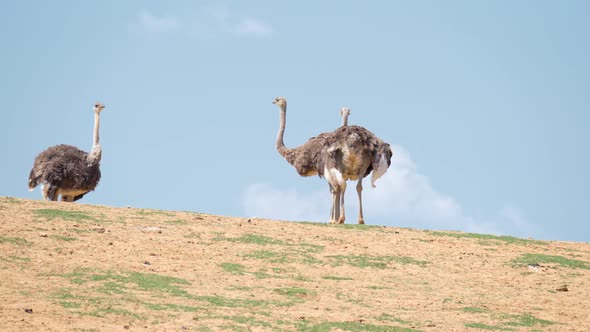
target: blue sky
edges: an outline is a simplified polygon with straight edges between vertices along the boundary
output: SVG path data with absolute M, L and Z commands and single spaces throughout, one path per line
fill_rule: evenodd
M 273 149 L 280 114 L 272 99 L 284 95 L 289 103 L 285 141 L 288 147 L 299 146 L 312 136 L 340 126 L 339 107 L 348 106 L 352 111 L 349 123 L 364 126 L 394 147 L 393 164 L 374 189 L 365 179 L 365 219 L 368 224 L 470 231 L 559 240 L 589 241 L 590 156 L 588 152 L 590 113 L 590 38 L 589 3 L 585 1 L 378 1 L 374 2 L 180 1 L 105 1 L 92 3 L 71 1 L 13 1 L 0 4 L 0 98 L 3 104 L 0 138 L 2 156 L 0 195 L 41 199 L 41 190 L 27 192 L 27 178 L 35 156 L 49 146 L 66 142 L 88 151 L 92 143 L 92 105 L 97 100 L 108 106 L 101 115 L 102 179 L 96 191 L 86 196 L 81 203 L 193 211 L 235 216 L 324 221 L 329 217 L 329 190 L 324 179 L 302 177 Z M 346 196 L 348 223 L 355 223 L 358 206 L 352 181 Z

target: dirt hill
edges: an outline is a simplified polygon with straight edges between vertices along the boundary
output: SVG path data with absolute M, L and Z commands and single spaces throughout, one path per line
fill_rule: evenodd
M 553 242 L 444 231 L 435 232 L 391 227 L 302 223 L 216 216 L 198 213 L 98 206 L 71 203 L 49 202 L 0 197 L 0 331 L 481 331 L 490 330 L 523 331 L 590 331 L 590 243 Z

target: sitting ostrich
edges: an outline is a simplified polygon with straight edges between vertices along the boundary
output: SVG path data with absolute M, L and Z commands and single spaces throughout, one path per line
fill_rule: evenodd
M 345 219 L 343 201 L 343 194 L 346 187 L 346 180 L 358 180 L 357 189 L 360 204 L 359 215 L 359 223 L 364 223 L 362 212 L 362 178 L 373 172 L 375 181 L 378 177 L 374 176 L 380 172 L 384 172 L 379 168 L 386 164 L 385 171 L 390 164 L 391 152 L 388 145 L 364 128 L 357 126 L 343 126 L 332 132 L 320 134 L 310 139 L 302 146 L 290 149 L 285 146 L 283 139 L 286 123 L 286 113 L 287 103 L 285 98 L 278 97 L 272 102 L 280 107 L 280 124 L 276 142 L 276 149 L 297 171 L 302 176 L 309 176 L 318 175 L 327 179 L 332 196 L 332 206 L 330 216 L 330 223 L 343 223 Z M 378 173 L 372 171 L 379 169 Z
M 102 150 L 99 141 L 100 112 L 106 107 L 100 103 L 94 104 L 94 139 L 91 151 L 87 153 L 73 146 L 64 144 L 53 146 L 40 153 L 35 159 L 33 167 L 30 172 L 28 185 L 30 192 L 41 183 L 43 187 L 43 195 L 45 199 L 56 201 L 61 194 L 61 201 L 72 202 L 81 198 L 90 191 L 94 190 L 100 179 L 101 175 L 99 166 L 101 158 Z

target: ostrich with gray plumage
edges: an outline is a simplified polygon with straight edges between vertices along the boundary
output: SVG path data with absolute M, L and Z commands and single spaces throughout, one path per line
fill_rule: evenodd
M 359 224 L 364 224 L 362 208 L 362 179 L 372 173 L 372 183 L 386 172 L 390 164 L 392 154 L 389 144 L 385 143 L 365 128 L 358 126 L 347 126 L 347 119 L 349 112 L 341 112 L 343 119 L 343 126 L 332 132 L 322 133 L 310 139 L 302 146 L 290 149 L 285 146 L 283 138 L 285 133 L 287 101 L 282 97 L 278 97 L 272 102 L 280 107 L 280 124 L 276 142 L 276 149 L 297 171 L 300 176 L 310 176 L 317 175 L 321 177 L 325 177 L 329 184 L 332 197 L 332 204 L 329 223 L 344 223 L 345 219 L 344 206 L 344 194 L 347 180 L 358 180 L 357 191 L 359 198 Z
M 28 185 L 30 192 L 41 183 L 43 189 L 42 191 L 44 199 L 56 201 L 60 195 L 62 201 L 71 202 L 81 199 L 86 194 L 96 188 L 101 177 L 100 164 L 102 154 L 102 150 L 99 140 L 100 115 L 105 106 L 99 102 L 94 105 L 94 125 L 93 144 L 90 154 L 70 145 L 62 144 L 50 147 L 41 153 L 35 158 L 29 177 Z
M 349 108 L 343 106 L 340 111 L 342 118 L 342 126 L 334 131 L 332 135 L 326 138 L 322 152 L 319 175 L 324 176 L 330 185 L 330 191 L 332 195 L 332 203 L 330 223 L 345 223 L 345 215 L 344 198 L 348 180 L 358 180 L 356 187 L 359 203 L 358 224 L 364 224 L 362 197 L 362 179 L 372 173 L 371 184 L 375 188 L 375 181 L 386 173 L 391 163 L 392 152 L 390 146 L 364 127 L 348 125 L 348 117 L 351 112 Z

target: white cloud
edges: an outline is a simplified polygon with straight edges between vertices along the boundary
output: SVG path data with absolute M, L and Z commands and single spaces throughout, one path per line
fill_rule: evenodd
M 321 191 L 316 191 L 309 194 L 300 194 L 294 188 L 284 190 L 276 188 L 269 184 L 255 184 L 248 187 L 244 195 L 244 204 L 246 215 L 253 217 L 263 217 L 272 219 L 302 221 L 306 220 L 317 221 L 327 219 L 329 210 L 329 193 L 327 187 L 325 192 Z
M 235 36 L 246 37 L 266 37 L 273 34 L 273 30 L 271 26 L 258 18 L 244 16 L 238 13 L 233 12 L 227 5 L 213 5 L 215 6 L 204 7 L 203 14 L 197 19 L 203 22 L 211 21 L 211 24 L 205 25 L 207 29 L 216 30 L 206 32 L 224 33 L 228 33 Z M 204 28 L 205 26 L 201 24 L 201 28 Z
M 270 36 L 273 32 L 271 27 L 265 23 L 257 19 L 248 17 L 243 19 L 235 26 L 234 30 L 236 34 L 241 35 L 251 35 L 264 37 L 265 36 Z
M 369 224 L 400 226 L 427 229 L 456 230 L 481 233 L 504 234 L 520 236 L 533 236 L 534 226 L 526 221 L 518 209 L 509 206 L 501 208 L 497 215 L 481 219 L 466 215 L 461 206 L 454 198 L 438 191 L 431 185 L 427 177 L 419 173 L 415 164 L 406 150 L 399 146 L 392 146 L 394 153 L 389 171 L 376 183 L 377 188 L 371 188 L 368 179 L 364 180 L 363 201 L 364 219 Z M 310 193 L 299 193 L 294 189 L 280 189 L 268 184 L 255 184 L 248 187 L 243 196 L 243 204 L 246 215 L 276 219 L 291 220 L 327 221 L 329 216 L 330 196 L 327 186 Z M 347 223 L 356 223 L 358 208 L 358 200 L 355 188 L 357 182 L 349 182 L 346 198 Z M 307 181 L 304 177 L 300 181 Z
M 138 16 L 140 26 L 147 31 L 153 33 L 160 33 L 178 30 L 180 28 L 181 24 L 178 18 L 169 16 L 163 16 L 159 17 L 152 14 L 145 10 L 142 10 Z
M 193 36 L 212 37 L 223 35 L 230 35 L 240 37 L 267 37 L 273 35 L 273 30 L 270 25 L 255 17 L 248 17 L 232 12 L 229 7 L 218 5 L 216 6 L 207 6 L 202 8 L 196 13 L 192 15 L 189 14 L 183 19 L 173 16 L 157 16 L 146 10 L 139 11 L 137 23 L 142 30 L 153 34 L 155 33 L 176 32 L 183 28 L 182 32 Z

